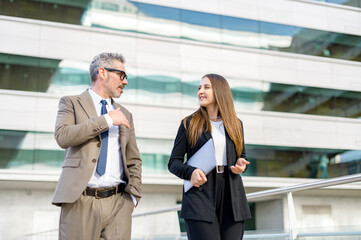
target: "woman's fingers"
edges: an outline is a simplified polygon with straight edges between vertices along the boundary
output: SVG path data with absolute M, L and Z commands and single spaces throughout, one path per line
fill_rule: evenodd
M 230 168 L 232 172 L 232 173 L 236 174 L 240 174 L 241 172 L 241 167 L 238 165 L 234 165 L 236 166 L 231 166 Z
M 202 171 L 200 171 L 200 176 L 201 180 L 200 178 L 201 184 L 203 184 L 208 181 L 207 180 L 205 173 Z
M 198 187 L 206 182 L 207 180 L 206 176 L 202 170 L 198 169 L 197 169 L 195 170 L 194 170 L 191 176 L 191 182 L 193 186 Z
M 244 158 L 240 158 L 238 159 L 237 160 L 237 161 L 235 165 L 230 167 L 232 172 L 232 173 L 236 174 L 240 174 L 244 172 L 246 168 L 246 164 L 247 165 L 251 163 Z
M 241 164 L 247 165 L 251 163 L 244 158 L 238 158 L 237 162 L 235 163 L 238 165 L 243 165 Z

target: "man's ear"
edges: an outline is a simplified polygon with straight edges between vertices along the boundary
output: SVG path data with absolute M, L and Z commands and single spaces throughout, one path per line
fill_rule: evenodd
M 98 71 L 98 73 L 101 79 L 105 79 L 106 77 L 106 73 L 107 75 L 106 71 L 107 72 L 104 68 L 99 68 Z

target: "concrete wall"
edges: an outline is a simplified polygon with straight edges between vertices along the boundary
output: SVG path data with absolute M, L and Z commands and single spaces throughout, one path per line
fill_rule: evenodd
M 256 221 L 256 229 L 264 230 L 265 229 L 283 229 L 284 224 L 283 211 L 283 203 L 282 199 L 275 199 L 277 200 L 273 200 L 261 202 L 257 202 L 256 205 L 255 209 L 256 217 L 255 215 Z
M 55 183 L 42 183 L 40 188 L 37 184 L 32 190 L 28 182 L 25 185 L 27 189 L 23 189 L 21 182 L 11 183 L 7 186 L 6 182 L 0 180 L 0 239 L 13 240 L 33 239 L 30 235 L 37 234 L 36 236 L 47 236 L 43 239 L 57 239 L 57 231 L 59 224 L 60 208 L 51 204 L 52 197 L 55 187 Z M 179 234 L 180 230 L 177 212 L 171 212 L 147 217 L 138 217 L 133 219 L 132 236 L 137 237 L 152 235 L 170 235 Z M 141 213 L 175 206 L 180 199 L 181 186 L 158 186 L 148 185 L 144 187 L 143 197 L 133 213 Z

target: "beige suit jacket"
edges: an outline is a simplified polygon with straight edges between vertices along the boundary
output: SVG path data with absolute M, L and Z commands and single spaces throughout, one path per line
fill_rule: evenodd
M 65 96 L 60 99 L 59 108 L 56 121 L 55 134 L 55 138 L 60 147 L 65 149 L 65 158 L 62 166 L 62 170 L 54 195 L 52 203 L 56 205 L 61 205 L 61 203 L 73 203 L 78 199 L 86 187 L 95 170 L 99 156 L 101 143 L 100 133 L 109 129 L 108 125 L 104 116 L 97 116 L 96 110 L 89 92 L 86 91 L 81 94 L 76 96 Z M 125 191 L 136 197 L 138 201 L 141 196 L 141 160 L 135 137 L 132 115 L 129 111 L 112 100 L 113 104 L 115 108 L 121 107 L 121 111 L 124 113 L 130 124 L 130 130 L 123 125 L 119 127 L 119 138 L 121 149 L 123 163 L 127 184 Z

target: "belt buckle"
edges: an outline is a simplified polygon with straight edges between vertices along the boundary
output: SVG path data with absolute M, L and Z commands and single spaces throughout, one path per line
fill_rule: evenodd
M 216 167 L 217 173 L 224 173 L 224 166 L 222 165 L 217 165 Z
M 100 199 L 101 197 L 98 196 L 98 189 L 95 189 L 94 196 L 96 199 Z

